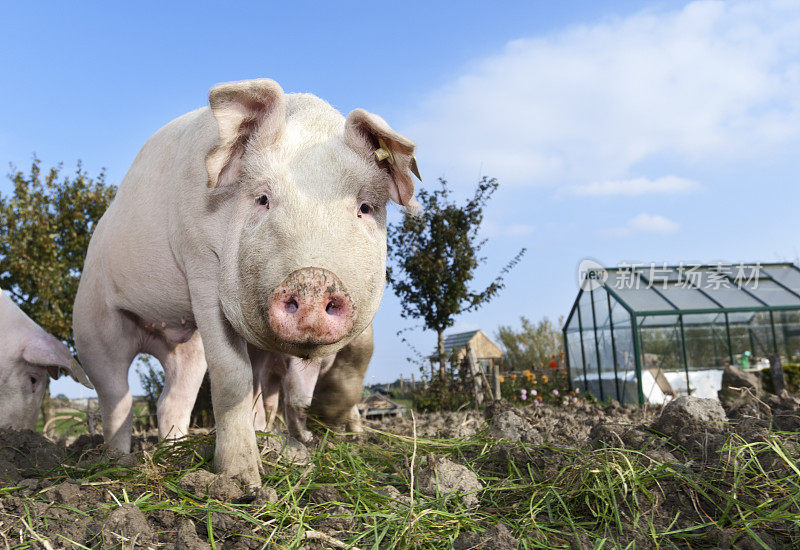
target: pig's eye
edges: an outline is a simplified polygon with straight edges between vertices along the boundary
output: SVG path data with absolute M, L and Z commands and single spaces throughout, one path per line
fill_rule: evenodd
M 260 195 L 257 199 L 257 203 L 262 206 L 266 207 L 268 210 L 269 206 L 269 200 L 267 196 L 265 195 Z
M 362 202 L 359 207 L 357 217 L 361 217 L 365 215 L 372 215 L 374 211 L 374 206 L 367 202 Z
M 37 384 L 39 381 L 39 380 L 36 376 L 30 375 L 29 378 L 32 388 L 33 391 L 35 391 Z

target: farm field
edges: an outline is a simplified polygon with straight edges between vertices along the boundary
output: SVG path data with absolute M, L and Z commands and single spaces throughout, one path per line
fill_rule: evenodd
M 786 395 L 762 398 L 744 397 L 722 408 L 716 401 L 681 398 L 666 409 L 584 403 L 570 406 L 539 405 L 517 408 L 501 400 L 484 412 L 432 413 L 368 423 L 367 433 L 358 437 L 321 432 L 312 449 L 278 436 L 262 436 L 264 490 L 244 491 L 233 480 L 216 478 L 209 471 L 214 435 L 201 433 L 174 445 L 156 445 L 154 436 L 137 439 L 136 452 L 113 462 L 101 454 L 101 437 L 84 435 L 66 445 L 53 443 L 32 432 L 0 432 L 0 546 L 7 548 L 574 548 L 784 548 L 800 545 L 800 399 Z

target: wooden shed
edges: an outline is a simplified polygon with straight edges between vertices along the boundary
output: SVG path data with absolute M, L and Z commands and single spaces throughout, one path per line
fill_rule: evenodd
M 475 353 L 479 364 L 484 372 L 489 372 L 492 367 L 502 359 L 503 355 L 502 350 L 480 330 L 466 332 L 447 335 L 444 342 L 445 352 L 449 358 L 456 349 L 459 357 L 457 358 L 461 359 L 466 355 L 468 345 Z M 434 360 L 438 358 L 438 353 L 435 352 L 431 359 Z

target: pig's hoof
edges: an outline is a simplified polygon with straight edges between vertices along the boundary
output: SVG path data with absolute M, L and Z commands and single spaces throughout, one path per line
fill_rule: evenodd
M 347 426 L 348 431 L 353 434 L 362 434 L 364 433 L 364 429 L 360 422 L 357 424 L 352 424 Z
M 257 468 L 255 471 L 247 471 L 241 472 L 230 477 L 244 487 L 246 491 L 254 490 L 261 487 L 262 484 L 260 475 Z M 221 473 L 221 477 L 225 475 Z
M 246 490 L 245 498 L 250 502 L 259 504 L 268 503 L 273 504 L 278 501 L 278 495 L 275 489 L 271 487 L 260 486 L 258 487 L 251 487 Z
M 313 435 L 311 431 L 307 430 L 301 430 L 297 435 L 296 439 L 304 444 L 310 444 L 313 440 Z

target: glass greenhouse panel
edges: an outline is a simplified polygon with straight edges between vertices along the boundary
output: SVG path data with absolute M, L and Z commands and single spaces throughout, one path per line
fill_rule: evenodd
M 724 315 L 717 315 L 709 320 L 707 315 L 684 315 L 684 335 L 687 354 L 687 365 L 690 370 L 700 370 L 717 369 L 721 371 L 730 364 L 731 351 L 728 345 L 727 331 L 725 326 Z M 693 319 L 699 316 L 703 319 Z
M 793 268 L 789 268 L 777 266 L 772 266 L 768 267 L 763 267 L 761 272 L 766 275 L 797 293 L 800 294 L 800 270 Z
M 679 284 L 670 284 L 663 288 L 658 286 L 658 291 L 668 300 L 674 304 L 679 309 L 718 309 L 719 305 L 706 296 L 701 290 L 692 287 Z
M 776 337 L 778 345 L 778 352 L 786 358 L 790 362 L 797 362 L 800 358 L 800 312 L 796 311 L 782 311 L 773 313 Z
M 656 293 L 653 289 L 642 289 L 638 290 L 632 289 L 620 289 L 612 288 L 612 290 L 620 299 L 631 307 L 635 311 L 640 311 L 644 312 L 651 311 L 657 311 L 674 310 L 673 306 Z
M 633 333 L 631 329 L 631 322 L 629 318 L 620 323 L 614 315 L 614 341 L 616 349 L 616 378 L 613 397 L 622 403 L 638 403 L 638 393 L 636 371 L 636 366 L 633 337 Z
M 732 364 L 745 369 L 767 368 L 769 355 L 778 353 L 788 361 L 800 361 L 800 269 L 790 264 L 720 265 L 713 266 L 660 266 L 608 269 L 608 279 L 597 288 L 580 294 L 563 330 L 570 360 L 570 379 L 575 386 L 588 389 L 599 399 L 618 399 L 622 402 L 663 403 L 678 395 L 690 394 L 701 397 L 716 397 L 723 370 Z
M 749 336 L 753 344 L 752 352 L 755 357 L 765 359 L 770 354 L 778 352 L 778 347 L 776 339 L 777 331 L 773 329 L 772 319 L 769 312 L 758 312 L 753 317 L 749 325 Z
M 785 306 L 793 306 L 800 307 L 800 298 L 791 292 L 780 286 L 776 282 L 769 280 L 760 280 L 758 284 L 747 288 L 748 292 L 768 305 L 776 307 Z
M 567 351 L 569 358 L 570 371 L 569 376 L 573 388 L 578 387 L 585 389 L 584 376 L 584 366 L 581 352 L 580 333 L 576 331 L 570 331 L 566 332 Z

